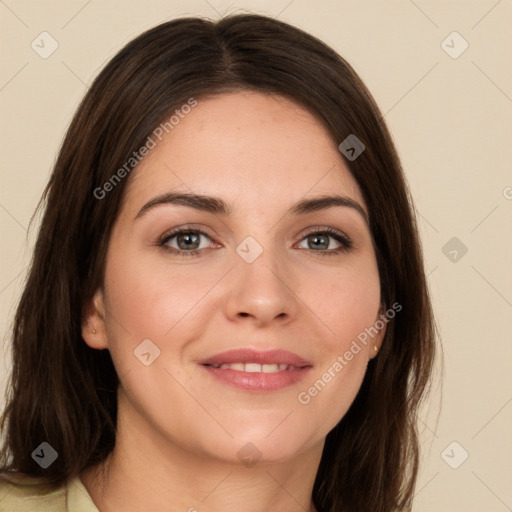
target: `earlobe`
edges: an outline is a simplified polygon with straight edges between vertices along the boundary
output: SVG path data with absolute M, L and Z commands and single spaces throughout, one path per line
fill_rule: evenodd
M 108 345 L 106 333 L 103 297 L 103 293 L 101 289 L 98 289 L 91 300 L 84 307 L 82 322 L 82 337 L 87 345 L 98 350 L 107 349 Z

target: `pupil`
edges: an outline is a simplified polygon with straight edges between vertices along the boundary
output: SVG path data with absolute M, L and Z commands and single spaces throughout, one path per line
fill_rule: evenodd
M 184 242 L 185 248 L 197 248 L 199 237 L 197 234 L 190 233 L 186 233 L 179 236 L 178 241 L 179 246 L 180 244 L 179 242 L 183 241 Z

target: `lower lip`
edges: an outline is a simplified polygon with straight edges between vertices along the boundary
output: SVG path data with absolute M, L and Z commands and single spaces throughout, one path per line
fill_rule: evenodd
M 221 369 L 206 365 L 202 365 L 213 377 L 231 386 L 248 391 L 261 392 L 266 392 L 277 391 L 292 385 L 302 380 L 312 367 L 309 366 L 294 370 L 286 370 L 270 373 L 254 372 L 256 373 L 238 371 L 229 369 Z

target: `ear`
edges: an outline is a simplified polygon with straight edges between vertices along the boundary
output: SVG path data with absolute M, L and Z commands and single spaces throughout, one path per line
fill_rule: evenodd
M 388 320 L 386 313 L 386 306 L 383 304 L 381 304 L 377 316 L 375 320 L 375 326 L 379 331 L 377 335 L 372 339 L 372 345 L 370 351 L 370 360 L 377 356 L 381 348 L 383 340 L 385 336 Z
M 105 313 L 103 292 L 100 287 L 95 293 L 92 299 L 84 306 L 82 322 L 82 336 L 87 345 L 90 347 L 98 350 L 107 349 L 108 346 L 105 323 Z

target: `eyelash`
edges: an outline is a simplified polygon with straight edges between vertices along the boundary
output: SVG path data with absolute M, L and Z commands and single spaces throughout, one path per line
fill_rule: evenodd
M 330 227 L 321 227 L 310 231 L 304 234 L 300 241 L 312 235 L 328 235 L 341 244 L 339 248 L 328 250 L 323 250 L 317 251 L 310 249 L 305 249 L 322 256 L 330 256 L 337 255 L 344 252 L 347 252 L 353 248 L 353 242 L 348 236 Z M 165 251 L 175 255 L 188 257 L 198 255 L 205 249 L 196 249 L 188 251 L 177 249 L 173 247 L 171 248 L 166 245 L 171 239 L 181 234 L 187 234 L 191 233 L 203 235 L 208 238 L 213 240 L 211 236 L 203 230 L 195 228 L 179 228 L 170 232 L 166 233 L 157 241 L 157 245 Z

